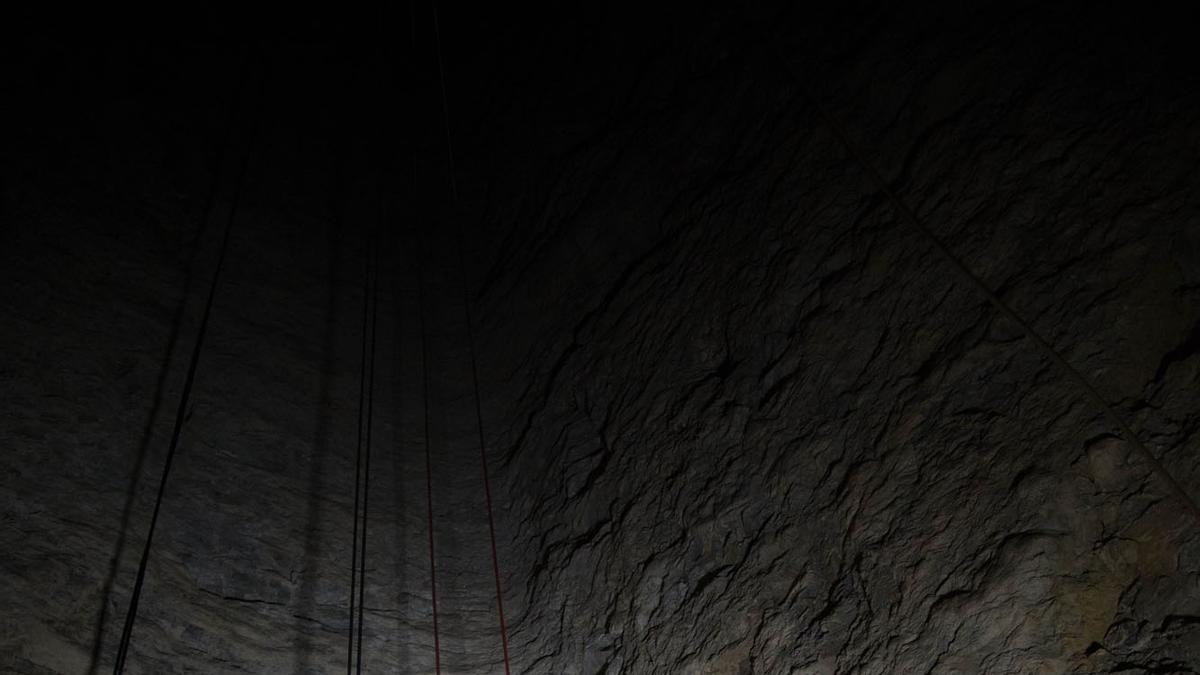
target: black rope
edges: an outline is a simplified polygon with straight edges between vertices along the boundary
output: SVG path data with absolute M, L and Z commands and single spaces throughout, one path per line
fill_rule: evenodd
M 903 200 L 876 166 L 866 158 L 866 154 L 853 142 L 843 125 L 830 113 L 796 73 L 772 44 L 768 49 L 783 71 L 809 101 L 849 154 L 868 174 L 891 203 L 903 221 L 927 239 L 960 276 L 971 284 L 1002 314 L 1019 326 L 1025 334 L 1045 356 L 1053 362 L 1101 408 L 1110 421 L 1150 466 L 1152 470 L 1196 520 L 1200 523 L 1200 506 L 1171 474 L 1165 466 L 1143 442 L 1126 421 L 1107 401 L 1092 382 L 1073 366 L 1042 336 L 958 257 L 950 249 L 946 243 L 924 224 L 908 204 Z
M 157 395 L 148 417 L 151 426 L 161 406 L 161 397 L 169 371 L 170 358 L 178 344 L 183 321 L 193 286 L 195 266 L 221 184 L 222 170 L 234 131 L 237 111 L 246 79 L 246 61 L 249 57 L 248 51 L 239 62 L 238 76 L 227 101 L 224 121 L 216 141 L 216 151 L 210 165 L 211 179 L 194 235 L 188 260 L 182 293 L 171 323 L 172 329 L 168 340 L 163 365 L 159 372 L 155 389 Z M 99 670 L 103 644 L 103 633 L 107 627 L 108 609 L 119 564 L 125 550 L 129 526 L 144 465 L 152 427 L 147 426 L 132 474 L 133 478 L 123 507 L 119 534 L 105 582 L 88 673 L 94 675 Z
M 379 269 L 379 232 L 376 228 L 374 248 L 374 268 L 372 276 L 371 363 L 369 373 L 365 453 L 361 547 L 359 558 L 359 597 L 358 612 L 357 673 L 362 673 L 363 663 L 363 636 L 365 600 L 366 558 L 368 518 L 368 504 L 371 470 L 374 388 L 379 297 L 378 283 Z
M 385 165 L 383 156 L 386 151 L 386 144 L 381 142 L 378 152 L 376 174 L 376 184 L 377 220 L 372 232 L 371 312 L 370 357 L 369 378 L 367 389 L 367 412 L 364 453 L 365 457 L 362 514 L 362 530 L 360 542 L 359 566 L 357 664 L 356 673 L 361 674 L 363 670 L 363 655 L 365 590 L 369 491 L 371 470 L 374 390 L 379 298 L 379 279 L 381 235 L 387 212 L 383 188 Z M 381 41 L 376 46 L 376 57 L 381 61 L 381 72 L 386 72 L 386 62 Z M 380 126 L 377 132 L 382 139 L 386 130 L 384 124 L 385 117 L 381 114 L 379 118 Z M 382 4 L 378 28 L 382 31 L 385 24 Z M 381 100 L 379 107 L 381 113 L 384 107 Z
M 227 257 L 231 234 L 240 202 L 243 186 L 249 163 L 259 132 L 261 107 L 266 80 L 264 71 L 255 105 L 251 131 L 235 183 L 215 269 L 213 273 L 201 320 L 198 329 L 176 415 L 173 429 L 157 491 L 146 538 L 124 623 L 113 671 L 115 675 L 123 672 L 130 647 L 154 536 L 164 497 L 167 483 L 179 445 L 198 366 L 223 268 Z M 216 189 L 210 193 L 210 200 L 205 207 L 205 221 L 214 209 Z M 243 57 L 240 79 L 244 82 L 249 65 L 250 52 Z
M 373 422 L 373 400 L 378 304 L 378 271 L 377 228 L 372 228 L 364 240 L 363 308 L 361 334 L 360 382 L 358 406 L 358 430 L 356 451 L 353 511 L 352 557 L 349 604 L 350 629 L 348 634 L 347 675 L 356 672 L 355 662 L 357 657 L 357 673 L 362 671 L 362 632 L 365 579 L 367 512 L 370 479 L 371 433 Z
M 347 675 L 353 672 L 355 625 L 355 614 L 357 598 L 357 591 L 359 520 L 363 430 L 367 351 L 368 343 L 367 339 L 369 308 L 369 294 L 367 288 L 370 276 L 368 271 L 364 273 L 362 323 L 361 328 L 360 383 L 358 402 L 358 415 L 355 463 L 355 477 L 353 497 L 352 523 L 352 556 L 349 595 L 349 625 L 347 649 Z
M 367 547 L 375 372 L 379 295 L 380 243 L 382 224 L 386 217 L 383 191 L 384 163 L 379 155 L 376 170 L 376 195 L 378 207 L 377 222 L 368 232 L 364 240 L 365 271 L 363 285 L 362 353 L 360 376 L 358 439 L 356 454 L 353 531 L 348 644 L 347 653 L 347 674 L 362 673 L 364 629 L 366 562 Z M 382 47 L 377 45 L 376 56 L 383 62 Z M 381 16 L 379 26 L 384 23 Z M 381 117 L 381 136 L 383 130 Z
M 421 355 L 422 387 L 423 438 L 425 467 L 428 557 L 430 576 L 430 589 L 435 675 L 441 674 L 439 621 L 436 560 L 431 440 L 430 391 L 430 376 L 425 299 L 425 252 L 429 243 L 420 237 L 421 244 L 413 246 L 417 256 L 416 274 L 417 278 L 417 304 Z M 418 87 L 416 80 L 417 37 L 415 0 L 409 1 L 410 28 L 410 60 L 414 65 L 410 74 L 413 80 L 414 95 Z M 418 175 L 415 148 L 411 156 L 411 188 L 415 199 L 418 187 Z
M 432 617 L 434 648 L 435 673 L 440 674 L 440 644 L 434 525 L 434 515 L 432 475 L 430 397 L 429 356 L 427 333 L 427 319 L 425 307 L 425 267 L 423 257 L 418 253 L 417 278 L 417 297 L 422 373 L 423 430 L 426 488 L 426 507 Z

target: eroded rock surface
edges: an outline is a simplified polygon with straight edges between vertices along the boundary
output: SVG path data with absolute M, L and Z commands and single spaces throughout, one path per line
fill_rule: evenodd
M 915 9 L 623 15 L 502 22 L 447 11 L 448 77 L 462 208 L 447 205 L 438 107 L 402 120 L 423 133 L 405 149 L 425 168 L 411 190 L 405 160 L 388 169 L 396 187 L 381 199 L 370 170 L 379 137 L 365 131 L 378 72 L 343 76 L 355 55 L 285 39 L 270 50 L 265 106 L 180 452 L 155 542 L 129 672 L 330 672 L 345 666 L 365 233 L 384 208 L 386 231 L 378 340 L 365 645 L 368 672 L 431 672 L 433 652 L 424 446 L 429 439 L 443 673 L 502 672 L 461 284 L 472 301 L 512 663 L 516 673 L 1183 673 L 1200 671 L 1200 529 L 1082 392 L 899 217 L 870 174 L 839 142 L 812 97 L 847 130 L 921 220 L 1096 385 L 1192 494 L 1200 494 L 1200 173 L 1200 89 L 1167 18 L 1063 8 L 982 6 L 950 13 Z M 236 60 L 210 44 L 165 51 L 177 60 L 122 79 L 146 54 L 104 48 L 100 79 L 59 77 L 91 56 L 43 34 L 27 52 L 29 104 L 5 172 L 0 354 L 1 670 L 23 674 L 110 669 L 237 164 L 249 134 L 249 114 L 239 115 L 213 220 L 199 228 Z M 454 219 L 466 224 L 466 277 L 460 269 Z
M 763 50 L 752 47 L 724 58 L 716 47 L 692 76 L 654 82 L 671 104 L 632 92 L 623 115 L 578 146 L 534 168 L 554 186 L 493 216 L 506 238 L 482 293 L 496 384 L 492 405 L 510 513 L 506 558 L 514 597 L 516 654 L 525 672 L 746 673 L 1192 672 L 1197 666 L 1197 526 L 1113 430 L 1094 404 L 900 219 L 866 171 L 852 161 L 795 82 Z M 943 29 L 897 13 L 869 12 L 826 31 L 844 36 L 823 40 L 816 25 L 794 15 L 774 33 L 780 55 L 855 138 L 925 223 L 1102 390 L 1184 484 L 1195 491 L 1198 247 L 1196 99 L 1176 66 L 1164 35 L 1127 23 L 1128 39 L 1114 49 L 1114 17 L 992 8 Z M 649 56 L 646 72 L 667 72 L 679 53 L 667 49 Z

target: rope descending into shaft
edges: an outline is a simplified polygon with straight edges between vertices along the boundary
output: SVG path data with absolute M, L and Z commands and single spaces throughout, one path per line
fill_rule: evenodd
M 257 140 L 260 124 L 260 113 L 267 76 L 263 73 L 254 109 L 251 129 L 246 148 L 241 160 L 221 241 L 216 265 L 210 283 L 201 319 L 198 328 L 176 414 L 172 433 L 159 482 L 148 530 L 124 622 L 113 670 L 116 675 L 123 673 L 129 651 L 157 523 L 163 502 L 167 483 L 179 445 L 216 295 L 228 252 L 231 234 L 239 206 L 250 158 Z M 220 163 L 214 171 L 213 187 L 204 208 L 203 220 L 207 221 L 215 207 L 217 189 L 220 179 Z M 249 64 L 250 55 L 248 51 L 242 63 L 233 110 L 237 109 Z M 233 116 L 231 111 L 230 119 L 231 129 Z M 224 147 L 219 156 L 224 157 Z
M 483 427 L 476 351 L 473 333 L 473 321 L 464 252 L 465 245 L 461 219 L 456 217 L 456 227 L 460 273 L 462 281 L 463 303 L 470 358 L 480 457 L 489 530 L 491 556 L 496 595 L 503 660 L 506 675 L 511 673 L 501 578 L 498 557 L 485 438 Z M 454 208 L 459 209 L 459 199 L 450 122 L 445 72 L 442 56 L 439 15 L 436 0 L 433 0 L 433 12 L 436 44 L 447 150 L 449 179 Z
M 363 630 L 367 535 L 373 417 L 373 401 L 378 313 L 379 227 L 374 227 L 365 239 L 361 362 L 358 410 L 358 437 L 355 470 L 353 543 L 350 594 L 350 630 L 348 635 L 347 674 L 361 673 L 363 664 Z
M 440 643 L 438 613 L 434 526 L 432 466 L 430 442 L 429 385 L 429 364 L 425 307 L 424 264 L 419 262 L 417 272 L 417 296 L 422 372 L 422 381 L 425 469 L 429 563 L 434 647 L 435 673 L 440 675 Z
M 364 452 L 365 456 L 364 471 L 362 528 L 359 558 L 359 593 L 358 604 L 357 673 L 361 674 L 363 669 L 363 647 L 365 596 L 366 554 L 367 550 L 368 504 L 371 470 L 374 388 L 379 296 L 379 234 L 377 229 L 375 237 L 374 268 L 372 275 L 372 303 L 370 362 L 368 389 L 368 400 Z
M 899 195 L 875 165 L 866 158 L 866 154 L 854 143 L 844 127 L 807 87 L 773 45 L 769 50 L 784 72 L 809 101 L 849 154 L 868 174 L 891 203 L 903 221 L 927 239 L 960 276 L 973 286 L 1002 314 L 1019 326 L 1025 334 L 1047 358 L 1053 362 L 1101 408 L 1110 421 L 1143 458 L 1163 483 L 1199 523 L 1200 507 L 1127 423 L 1107 401 L 1092 382 L 1070 363 L 1042 336 L 958 257 L 952 252 L 946 243 L 924 224 L 910 206 Z
M 440 675 L 440 642 L 435 545 L 432 465 L 430 436 L 431 422 L 429 401 L 430 377 L 424 279 L 425 271 L 423 246 L 413 246 L 418 258 L 416 267 L 417 281 L 417 303 L 421 354 L 423 431 L 427 517 L 428 553 L 429 564 L 435 675 Z M 417 59 L 417 26 L 415 0 L 409 0 L 410 33 L 410 63 L 416 64 Z M 410 174 L 412 193 L 417 194 L 417 166 L 415 150 L 410 155 Z M 414 95 L 417 88 L 415 67 L 412 72 Z

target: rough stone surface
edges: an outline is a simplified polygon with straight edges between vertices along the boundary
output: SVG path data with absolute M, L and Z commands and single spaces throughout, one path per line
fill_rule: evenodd
M 800 90 L 761 49 L 714 49 L 690 73 L 630 92 L 622 116 L 537 168 L 553 186 L 493 216 L 505 239 L 480 298 L 492 340 L 484 362 L 497 366 L 492 409 L 504 471 L 515 650 L 524 673 L 935 673 L 1194 672 L 1199 647 L 1196 526 L 1112 430 L 1098 409 L 900 219 L 867 174 L 851 160 Z M 1194 90 L 1163 74 L 1175 63 L 1160 35 L 1126 23 L 1126 41 L 1114 52 L 1115 17 L 992 8 L 938 33 L 910 17 L 869 12 L 828 30 L 843 37 L 837 46 L 799 19 L 777 32 L 780 53 L 934 231 L 1114 402 L 1184 484 L 1195 490 L 1198 288 L 1197 131 Z M 652 54 L 645 73 L 676 73 L 677 50 Z M 662 103 L 642 91 L 669 91 Z
M 591 675 L 623 673 L 1184 673 L 1200 671 L 1200 529 L 1082 392 L 899 217 L 869 173 L 848 155 L 798 82 L 836 116 L 926 225 L 1100 389 L 1190 492 L 1200 495 L 1200 88 L 1167 17 L 999 5 L 937 14 L 911 9 L 645 17 L 631 28 L 620 13 L 558 23 L 559 31 L 499 27 L 485 47 L 448 62 L 463 207 L 445 205 L 439 138 L 419 138 L 417 188 L 387 192 L 375 394 L 365 647 L 368 672 L 431 672 L 433 651 L 424 447 L 430 447 L 442 672 L 502 672 L 464 308 L 464 279 L 472 307 L 513 672 Z M 206 45 L 168 50 L 174 60 L 137 72 L 146 54 L 107 47 L 91 78 L 67 67 L 92 58 L 41 34 L 26 48 L 22 134 L 5 164 L 0 260 L 0 524 L 0 670 L 22 674 L 110 670 L 241 150 L 250 132 L 240 116 L 212 219 L 199 227 L 235 60 Z M 369 166 L 376 139 L 357 130 L 375 73 L 344 77 L 348 54 L 290 42 L 270 50 L 267 96 L 178 458 L 167 491 L 133 643 L 129 672 L 332 672 L 345 664 L 365 229 L 381 212 Z M 467 222 L 466 276 L 460 268 L 453 219 Z M 312 92 L 332 89 L 343 105 L 313 106 Z

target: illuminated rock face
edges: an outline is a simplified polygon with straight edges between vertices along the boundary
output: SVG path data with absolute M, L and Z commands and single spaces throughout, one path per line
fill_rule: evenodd
M 294 40 L 272 44 L 261 119 L 135 626 L 128 672 L 333 672 L 345 667 L 366 228 L 383 222 L 367 556 L 365 671 L 428 673 L 434 668 L 429 548 L 432 521 L 443 673 L 503 672 L 463 298 L 470 297 L 513 673 L 1164 673 L 1200 671 L 1200 529 L 1082 392 L 907 225 L 767 48 L 765 37 L 932 231 L 1096 385 L 1192 494 L 1200 494 L 1200 157 L 1197 82 L 1166 19 L 996 7 L 957 14 L 863 12 L 694 17 L 532 17 L 506 22 L 447 11 L 448 81 L 462 206 L 448 206 L 436 80 L 422 58 L 414 95 L 385 96 L 383 134 L 368 115 L 380 80 L 367 52 Z M 0 258 L 0 506 L 3 510 L 0 670 L 22 673 L 110 671 L 251 115 L 240 107 L 209 226 L 199 229 L 237 58 L 209 41 L 139 48 L 73 46 L 43 30 L 25 43 L 19 135 L 6 161 Z M 397 148 L 378 192 L 373 166 L 380 143 Z M 464 225 L 464 276 L 453 219 Z M 422 170 L 410 183 L 408 151 Z

